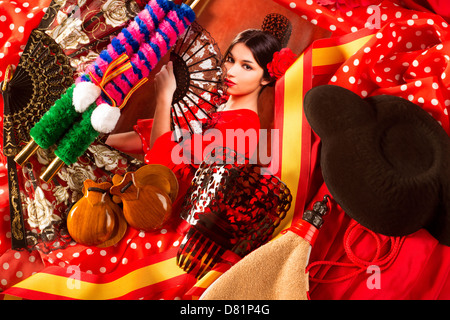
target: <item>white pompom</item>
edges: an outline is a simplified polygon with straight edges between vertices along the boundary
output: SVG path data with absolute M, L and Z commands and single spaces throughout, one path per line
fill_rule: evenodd
M 77 112 L 81 113 L 85 111 L 99 96 L 101 94 L 101 90 L 98 86 L 91 82 L 79 82 L 75 87 L 73 91 L 73 95 L 72 102 L 74 107 Z
M 97 106 L 94 110 L 91 116 L 91 123 L 94 129 L 99 132 L 107 134 L 113 131 L 120 117 L 121 113 L 120 109 L 117 107 L 113 107 L 105 103 L 104 103 Z

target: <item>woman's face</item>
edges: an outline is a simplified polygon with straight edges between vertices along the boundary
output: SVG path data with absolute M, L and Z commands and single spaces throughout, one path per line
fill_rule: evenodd
M 250 49 L 244 43 L 236 43 L 233 47 L 226 58 L 224 65 L 226 72 L 226 78 L 225 83 L 228 87 L 227 94 L 231 96 L 238 96 L 250 94 L 261 89 L 261 87 L 269 83 L 269 82 L 263 79 L 264 70 L 257 63 Z

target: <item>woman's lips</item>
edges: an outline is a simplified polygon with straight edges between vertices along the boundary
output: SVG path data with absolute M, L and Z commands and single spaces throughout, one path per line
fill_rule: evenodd
M 227 86 L 230 87 L 235 86 L 236 84 L 230 80 L 229 79 L 225 79 L 225 81 L 224 81 Z

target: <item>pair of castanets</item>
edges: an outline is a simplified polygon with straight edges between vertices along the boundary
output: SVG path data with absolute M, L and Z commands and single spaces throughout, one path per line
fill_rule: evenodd
M 162 165 L 144 165 L 134 172 L 127 172 L 124 176 L 116 175 L 112 178 L 112 183 L 108 182 L 97 183 L 89 179 L 84 182 L 83 192 L 84 196 L 71 208 L 67 218 L 67 226 L 69 233 L 74 240 L 80 244 L 107 247 L 115 244 L 123 237 L 128 225 L 136 229 L 146 231 L 153 231 L 161 228 L 170 217 L 172 212 L 172 205 L 178 194 L 178 182 L 173 172 L 168 168 Z

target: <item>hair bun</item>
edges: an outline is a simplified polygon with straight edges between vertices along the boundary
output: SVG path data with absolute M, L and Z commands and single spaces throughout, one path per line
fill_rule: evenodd
M 276 13 L 273 13 L 266 15 L 263 21 L 261 29 L 266 32 L 268 32 L 275 36 L 281 43 L 282 47 L 286 47 L 290 38 L 292 31 L 292 25 L 288 18 L 280 14 Z

